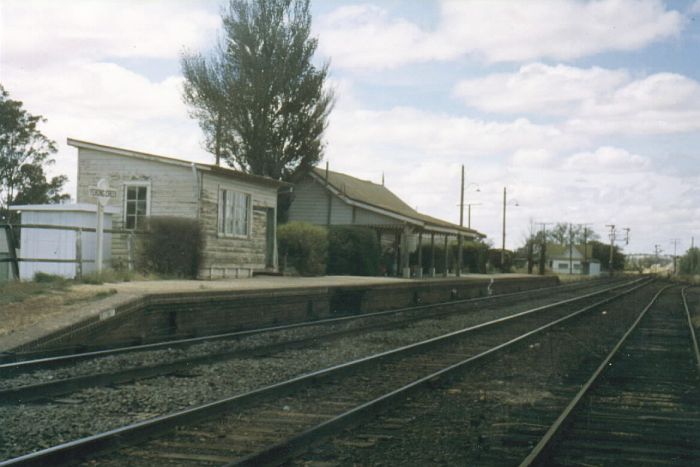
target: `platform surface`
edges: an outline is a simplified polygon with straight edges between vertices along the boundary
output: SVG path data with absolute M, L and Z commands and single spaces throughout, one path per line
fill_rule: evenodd
M 395 284 L 424 283 L 431 281 L 454 280 L 468 281 L 490 279 L 496 280 L 539 277 L 525 274 L 468 274 L 458 278 L 454 276 L 417 279 L 408 279 L 388 277 L 333 276 L 307 277 L 261 276 L 252 278 L 208 281 L 186 280 L 139 281 L 90 285 L 84 284 L 71 287 L 70 289 L 88 294 L 98 294 L 102 292 L 112 292 L 110 296 L 101 300 L 59 306 L 55 313 L 33 320 L 27 314 L 35 313 L 39 314 L 44 310 L 27 308 L 21 311 L 25 316 L 22 321 L 31 323 L 13 325 L 13 319 L 6 323 L 11 329 L 5 329 L 6 334 L 0 336 L 0 352 L 6 351 L 37 339 L 56 331 L 70 326 L 126 303 L 153 294 L 240 291 L 244 292 L 303 288 L 356 286 L 375 286 Z

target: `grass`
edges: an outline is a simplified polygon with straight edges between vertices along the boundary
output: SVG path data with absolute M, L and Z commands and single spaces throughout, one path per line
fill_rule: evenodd
M 19 303 L 36 296 L 68 291 L 73 285 L 85 284 L 98 285 L 109 283 L 163 279 L 163 277 L 152 275 L 146 275 L 132 271 L 107 269 L 99 273 L 90 273 L 85 275 L 79 280 L 68 279 L 61 276 L 43 273 L 36 273 L 33 281 L 17 281 L 0 283 L 0 305 L 15 303 Z M 100 299 L 116 293 L 115 289 L 105 292 L 99 292 L 92 298 Z
M 39 295 L 68 290 L 72 282 L 61 277 L 61 280 L 48 281 L 44 280 L 40 281 L 29 281 L 9 282 L 0 284 L 0 304 L 18 303 Z

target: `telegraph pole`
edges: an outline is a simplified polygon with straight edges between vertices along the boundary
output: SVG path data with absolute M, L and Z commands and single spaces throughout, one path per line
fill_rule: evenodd
M 461 165 L 461 178 L 460 201 L 460 227 L 463 227 L 464 201 L 465 177 L 465 170 L 464 165 Z M 461 276 L 462 263 L 463 259 L 463 236 L 461 230 L 458 235 L 458 260 L 456 269 L 456 273 L 457 277 Z
M 573 276 L 573 227 L 571 223 L 569 223 L 569 274 Z
M 504 187 L 503 192 L 503 211 L 502 234 L 502 238 L 501 261 L 501 267 L 503 267 L 505 260 L 505 248 L 506 226 L 506 187 Z
M 609 259 L 609 273 L 611 277 L 613 274 L 613 252 L 615 236 L 615 225 L 611 224 L 612 225 L 605 225 L 610 229 L 609 236 L 610 240 Z
M 677 251 L 677 245 L 679 241 L 679 239 L 672 239 L 671 242 L 674 246 L 673 263 L 673 274 L 676 275 L 677 271 L 677 259 L 676 255 Z

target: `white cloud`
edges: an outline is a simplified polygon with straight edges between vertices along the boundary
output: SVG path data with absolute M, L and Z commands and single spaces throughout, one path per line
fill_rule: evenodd
M 671 73 L 659 73 L 634 79 L 626 70 L 611 70 L 594 67 L 586 69 L 561 65 L 552 66 L 538 63 L 521 66 L 516 72 L 494 74 L 481 78 L 461 81 L 455 88 L 455 94 L 464 99 L 467 105 L 489 112 L 511 114 L 541 114 L 568 117 L 561 129 L 566 131 L 597 134 L 629 133 L 634 134 L 653 134 L 690 131 L 700 129 L 700 83 L 684 76 Z
M 220 23 L 218 15 L 209 13 L 194 1 L 183 1 L 151 0 L 147 2 L 139 1 L 106 1 L 72 0 L 68 2 L 48 0 L 4 0 L 0 5 L 0 39 L 4 63 L 17 65 L 27 69 L 37 69 L 49 64 L 115 58 L 177 58 L 184 47 L 190 47 L 196 50 L 212 42 Z
M 538 149 L 518 149 L 511 158 L 511 165 L 518 167 L 543 167 L 548 165 L 552 161 L 554 156 L 550 151 L 543 149 Z
M 188 118 L 186 108 L 180 96 L 181 77 L 171 77 L 157 82 L 112 63 L 75 63 L 46 65 L 42 74 L 13 67 L 3 67 L 3 84 L 12 98 L 23 101 L 25 107 L 30 113 L 43 115 L 48 119 L 41 129 L 47 136 L 58 143 L 59 151 L 55 158 L 57 163 L 49 168 L 50 175 L 65 174 L 71 179 L 66 188 L 74 192 L 76 169 L 76 150 L 65 144 L 66 138 L 71 137 L 105 144 L 202 161 L 210 160 L 201 148 L 201 133 L 196 122 Z
M 612 0 L 588 2 L 569 0 L 553 2 L 544 0 L 523 2 L 467 1 L 446 0 L 441 3 L 440 18 L 434 30 L 422 29 L 406 19 L 391 17 L 385 9 L 370 5 L 342 7 L 320 18 L 318 23 L 320 51 L 333 59 L 334 66 L 350 68 L 390 68 L 410 63 L 434 60 L 454 60 L 464 56 L 474 56 L 489 62 L 514 62 L 541 59 L 570 60 L 607 51 L 627 51 L 639 49 L 657 41 L 677 36 L 683 26 L 683 17 L 678 11 L 668 11 L 660 0 Z
M 651 164 L 649 159 L 640 155 L 632 154 L 623 149 L 613 147 L 605 146 L 599 148 L 592 152 L 583 152 L 577 153 L 567 158 L 563 165 L 564 169 L 579 171 L 585 171 L 589 173 L 603 172 L 607 173 L 618 172 L 628 172 L 643 170 L 649 168 Z
M 460 81 L 455 88 L 455 95 L 464 99 L 467 105 L 489 112 L 502 113 L 521 113 L 532 112 L 556 115 L 567 115 L 580 109 L 585 102 L 600 100 L 610 95 L 612 91 L 629 81 L 629 74 L 622 70 L 609 70 L 596 67 L 586 69 L 562 65 L 551 66 L 540 63 L 532 63 L 520 67 L 517 72 L 492 74 L 481 78 Z
M 518 119 L 507 122 L 485 121 L 450 115 L 434 113 L 406 107 L 398 107 L 383 111 L 373 111 L 357 109 L 345 109 L 339 106 L 331 116 L 328 132 L 329 156 L 335 160 L 357 159 L 363 151 L 371 150 L 370 156 L 401 164 L 415 157 L 426 156 L 451 160 L 466 157 L 484 159 L 526 148 L 544 148 L 559 150 L 575 147 L 583 142 L 582 138 L 564 133 L 552 126 L 534 124 L 526 119 Z

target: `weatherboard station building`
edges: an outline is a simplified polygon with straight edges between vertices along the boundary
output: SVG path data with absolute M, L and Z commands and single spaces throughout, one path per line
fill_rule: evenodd
M 172 216 L 200 220 L 204 235 L 203 257 L 198 277 L 208 279 L 221 278 L 250 277 L 256 272 L 277 271 L 278 263 L 276 241 L 277 190 L 290 188 L 287 183 L 214 165 L 196 163 L 184 160 L 72 139 L 68 139 L 68 144 L 78 149 L 77 203 L 94 203 L 95 199 L 90 194 L 90 187 L 94 187 L 100 179 L 105 179 L 117 195 L 109 204 L 113 207 L 112 228 L 124 233 L 112 233 L 112 265 L 123 264 L 129 261 L 134 236 L 129 232 L 136 232 L 142 227 L 147 216 Z
M 473 229 L 454 224 L 420 213 L 411 207 L 383 185 L 356 178 L 349 175 L 320 168 L 311 168 L 297 173 L 293 179 L 294 185 L 293 198 L 289 212 L 289 221 L 301 221 L 323 226 L 344 225 L 366 226 L 374 230 L 382 247 L 393 251 L 395 271 L 406 277 L 410 276 L 413 268 L 419 277 L 426 266 L 430 276 L 435 276 L 435 243 L 443 241 L 445 254 L 449 239 L 456 239 L 460 236 L 466 240 L 484 239 L 485 235 Z M 426 243 L 431 244 L 431 252 L 426 259 L 422 257 L 422 249 L 417 247 Z M 410 253 L 418 250 L 416 264 L 410 264 Z M 448 263 L 446 259 L 443 274 L 447 274 Z

